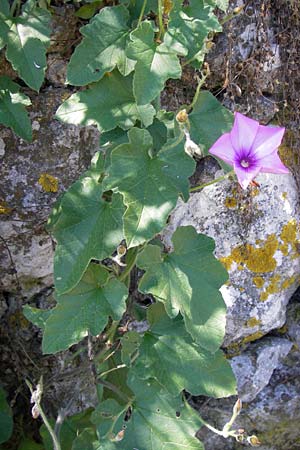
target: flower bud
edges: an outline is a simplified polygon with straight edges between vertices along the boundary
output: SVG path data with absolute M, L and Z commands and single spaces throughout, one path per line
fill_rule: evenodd
M 238 399 L 235 404 L 233 408 L 233 415 L 236 417 L 240 412 L 242 408 L 242 401 L 239 399 Z
M 117 249 L 118 256 L 121 257 L 125 255 L 127 250 L 126 247 L 127 246 L 125 246 L 121 244 L 121 245 L 118 246 Z
M 257 437 L 258 436 L 253 435 L 248 437 L 247 436 L 247 440 L 250 445 L 254 447 L 257 447 L 261 445 L 261 443 Z
M 186 109 L 182 109 L 184 110 L 179 111 L 176 116 L 176 118 L 177 122 L 182 123 L 186 123 L 188 120 L 188 115 Z

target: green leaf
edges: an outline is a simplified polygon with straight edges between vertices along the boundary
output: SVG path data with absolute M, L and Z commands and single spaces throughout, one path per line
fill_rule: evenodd
M 144 0 L 137 0 L 133 1 L 127 0 L 121 0 L 120 3 L 126 5 L 129 11 L 132 22 L 133 21 L 137 20 L 139 18 L 141 11 L 144 6 Z M 157 0 L 145 0 L 145 4 L 144 15 L 145 16 L 151 11 L 156 14 L 157 12 L 158 4 Z
M 122 362 L 128 367 L 130 367 L 137 356 L 139 347 L 141 342 L 142 338 L 140 334 L 134 331 L 128 331 L 121 339 L 121 354 Z
M 103 198 L 103 189 L 100 179 L 103 172 L 104 157 L 99 153 L 93 158 L 92 167 L 81 179 L 74 183 L 64 195 L 59 204 L 54 210 L 49 220 L 49 226 L 55 236 L 57 244 L 54 260 L 54 274 L 56 289 L 59 295 L 69 291 L 78 283 L 92 259 L 103 260 L 112 254 L 123 238 L 123 220 L 124 208 L 120 194 L 114 194 L 109 202 Z
M 35 6 L 35 2 L 29 0 L 25 5 L 21 16 L 12 18 L 7 22 L 10 27 L 10 32 L 8 36 L 6 56 L 11 63 L 13 67 L 28 86 L 37 91 L 39 90 L 43 82 L 46 66 L 46 49 L 50 43 L 50 32 L 51 34 L 50 21 L 51 17 L 49 11 Z
M 191 139 L 199 145 L 201 145 L 205 153 L 208 154 L 208 150 L 221 135 L 231 130 L 233 121 L 233 114 L 227 109 L 208 91 L 201 91 L 196 103 L 191 114 L 189 115 Z M 218 159 L 218 161 L 225 172 L 232 170 L 230 166 Z
M 132 59 L 137 61 L 134 74 L 134 94 L 138 105 L 146 105 L 157 97 L 163 88 L 165 83 L 169 78 L 176 79 L 181 78 L 181 67 L 178 58 L 174 52 L 170 52 L 164 44 L 158 45 L 154 42 L 154 33 L 151 21 L 144 21 L 136 30 L 131 33 L 131 38 L 132 42 L 128 44 L 127 56 Z
M 94 16 L 99 7 L 102 3 L 102 1 L 93 1 L 93 2 L 86 4 L 82 6 L 76 11 L 75 16 L 76 16 L 83 19 L 89 19 Z
M 90 420 L 91 414 L 91 408 L 75 415 L 66 418 L 63 422 L 60 429 L 60 440 L 61 446 L 63 450 L 71 450 L 74 439 L 82 432 L 87 428 L 91 426 Z M 53 450 L 53 442 L 51 437 L 45 425 L 40 428 L 40 433 L 42 437 L 45 450 Z M 54 420 L 50 419 L 50 424 L 54 429 L 55 422 Z
M 137 266 L 146 271 L 141 280 L 139 286 L 141 292 L 153 294 L 157 300 L 163 303 L 169 316 L 173 318 L 177 316 L 179 312 L 183 315 L 186 328 L 197 343 L 207 350 L 214 352 L 219 348 L 224 338 L 226 309 L 219 289 L 228 279 L 227 273 L 223 266 L 213 255 L 214 247 L 213 239 L 201 234 L 197 234 L 196 230 L 191 226 L 179 227 L 173 235 L 172 240 L 174 247 L 174 252 L 167 254 L 163 254 L 158 246 L 148 245 L 138 257 Z
M 128 408 L 128 404 L 127 406 L 121 405 L 114 399 L 109 398 L 98 405 L 94 411 L 91 416 L 91 422 L 97 426 L 97 432 L 100 442 L 106 436 L 110 438 L 115 425 L 121 416 L 123 417 L 125 413 Z
M 115 189 L 122 194 L 127 208 L 124 217 L 124 232 L 128 248 L 139 245 L 151 238 L 162 230 L 170 213 L 176 204 L 180 193 L 187 200 L 189 193 L 189 185 L 188 178 L 194 171 L 194 161 L 185 154 L 182 142 L 173 144 L 169 142 L 155 156 L 150 156 L 153 146 L 151 135 L 145 130 L 134 128 L 128 132 L 129 143 L 120 145 L 111 152 L 111 165 L 109 169 L 109 175 L 104 182 L 107 189 Z
M 52 310 L 45 310 L 32 307 L 28 306 L 30 305 L 25 305 L 23 308 L 23 313 L 27 320 L 31 322 L 35 325 L 40 328 L 44 331 L 45 330 L 46 322 L 50 316 L 52 312 Z
M 229 4 L 229 0 L 205 0 L 205 4 L 206 3 L 210 5 L 215 8 L 216 7 L 217 7 L 223 11 L 226 12 L 228 8 Z
M 174 0 L 172 9 L 169 17 L 168 30 L 164 38 L 164 42 L 168 49 L 172 49 L 181 55 L 186 57 L 187 60 L 196 59 L 202 64 L 206 52 L 205 41 L 209 33 L 212 32 L 221 31 L 222 28 L 213 12 L 213 10 L 210 6 L 204 5 L 202 0 L 199 1 L 191 0 L 188 6 L 182 6 L 182 0 Z
M 101 79 L 106 72 L 110 72 L 117 66 L 122 75 L 126 76 L 134 69 L 134 62 L 126 57 L 125 52 L 126 45 L 129 38 L 129 28 L 127 24 L 129 18 L 129 14 L 127 10 L 123 5 L 112 7 L 105 7 L 91 20 L 89 24 L 79 29 L 84 37 L 81 43 L 77 47 L 71 58 L 68 68 L 67 75 L 67 83 L 75 85 L 85 85 Z
M 103 450 L 130 450 L 134 449 L 145 450 L 204 450 L 202 443 L 194 436 L 201 423 L 197 413 L 190 408 L 186 408 L 180 396 L 176 398 L 173 397 L 166 391 L 154 380 L 143 381 L 132 376 L 129 381 L 129 385 L 134 392 L 136 397 L 132 406 L 132 413 L 129 421 L 125 421 L 121 415 L 118 420 L 114 422 L 116 411 L 116 404 L 111 410 L 109 404 L 106 405 L 106 413 L 108 417 L 111 413 L 113 427 L 111 440 L 115 435 L 115 442 L 107 441 L 103 444 Z M 99 427 L 104 422 L 99 421 Z M 120 442 L 116 442 L 119 438 Z
M 18 450 L 44 450 L 44 449 L 43 445 L 37 443 L 33 440 L 25 437 L 21 442 L 18 447 Z
M 111 279 L 109 273 L 104 267 L 94 264 L 90 264 L 82 279 L 76 287 L 69 293 L 57 297 L 58 305 L 52 310 L 52 314 L 47 321 L 44 334 L 42 347 L 44 353 L 55 353 L 68 348 L 82 339 L 90 332 L 94 336 L 100 334 L 106 326 L 109 316 L 114 320 L 120 320 L 126 308 L 125 302 L 128 294 L 126 286 L 116 279 Z
M 6 394 L 3 388 L 0 385 L 0 444 L 5 442 L 9 439 L 11 435 L 13 430 L 13 426 L 12 411 L 6 400 Z
M 138 106 L 135 101 L 132 90 L 132 74 L 127 77 L 123 77 L 118 71 L 114 71 L 98 82 L 92 85 L 90 89 L 74 94 L 58 108 L 56 115 L 58 119 L 65 123 L 87 126 L 88 125 L 97 125 L 98 129 L 102 132 L 111 130 L 118 126 L 124 129 L 128 129 L 133 126 L 137 120 L 143 122 L 146 127 L 152 124 L 155 110 L 151 104 Z
M 18 92 L 19 88 L 19 85 L 13 82 L 6 76 L 0 76 L 0 123 L 6 126 L 11 127 L 14 132 L 25 140 L 30 141 L 32 140 L 32 132 L 30 119 L 24 106 L 32 104 L 29 98 L 23 94 Z
M 8 38 L 8 34 L 10 30 L 8 25 L 7 25 L 5 21 L 5 17 L 2 16 L 1 11 L 1 4 L 0 6 L 0 50 L 7 44 Z M 0 0 L 0 4 L 1 2 L 1 0 Z
M 94 430 L 90 428 L 86 428 L 77 436 L 73 442 L 72 446 L 72 450 L 95 450 L 100 447 L 99 441 L 98 443 L 96 434 Z
M 230 365 L 220 350 L 214 353 L 205 350 L 193 342 L 192 338 L 186 330 L 183 321 L 179 316 L 172 320 L 165 314 L 159 321 L 151 327 L 149 331 L 145 333 L 139 351 L 139 356 L 134 366 L 129 372 L 133 371 L 138 378 L 144 379 L 155 378 L 171 394 L 175 396 L 185 389 L 193 395 L 204 395 L 218 398 L 236 394 L 236 382 Z
M 0 0 L 0 14 L 1 12 L 4 16 L 8 17 L 10 13 L 10 6 L 8 1 L 6 0 Z

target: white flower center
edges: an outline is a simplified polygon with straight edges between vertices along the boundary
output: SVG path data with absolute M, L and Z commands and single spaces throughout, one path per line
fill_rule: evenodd
M 250 164 L 249 161 L 243 159 L 240 164 L 242 164 L 240 165 L 244 168 L 248 168 Z

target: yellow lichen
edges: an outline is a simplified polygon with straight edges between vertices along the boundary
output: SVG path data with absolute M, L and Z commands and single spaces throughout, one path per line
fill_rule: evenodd
M 287 192 L 283 192 L 282 195 L 282 197 L 285 201 L 287 198 Z
M 10 214 L 12 212 L 12 208 L 8 206 L 7 202 L 3 201 L 0 201 L 0 214 L 7 215 L 5 214 Z
M 260 331 L 256 331 L 258 332 L 252 334 L 248 336 L 243 339 L 242 343 L 246 343 L 254 341 L 260 339 L 264 334 L 264 333 Z
M 296 281 L 296 277 L 294 276 L 289 277 L 291 278 L 286 279 L 282 282 L 281 287 L 282 289 L 286 289 L 292 285 Z
M 296 220 L 294 219 L 290 221 L 285 225 L 283 226 L 282 231 L 280 235 L 281 240 L 285 243 L 290 243 L 290 244 L 294 243 L 296 239 L 297 225 Z
M 257 326 L 261 324 L 261 321 L 255 317 L 252 317 L 246 321 L 245 325 L 248 327 L 253 327 Z
M 237 206 L 237 202 L 235 198 L 231 197 L 228 197 L 226 198 L 224 203 L 227 208 L 235 208 Z
M 285 243 L 283 245 L 282 243 L 279 247 L 280 252 L 281 251 L 284 256 L 288 256 L 288 245 L 289 244 Z
M 255 273 L 264 273 L 273 271 L 276 267 L 276 261 L 274 257 L 274 254 L 278 247 L 278 241 L 275 234 L 270 234 L 267 238 L 263 246 L 257 248 L 252 245 L 248 244 L 242 245 L 232 249 L 231 255 L 224 257 L 220 259 L 228 271 L 231 267 L 232 263 L 235 262 L 239 265 L 242 263 L 246 264 L 248 269 Z
M 253 277 L 253 281 L 256 286 L 256 287 L 260 288 L 264 285 L 265 281 L 262 277 L 258 276 L 257 277 Z
M 265 291 L 260 294 L 260 299 L 262 302 L 267 300 L 269 296 L 269 294 Z
M 281 291 L 280 281 L 281 279 L 280 275 L 276 274 L 278 275 L 275 275 L 269 279 L 269 283 L 265 290 L 265 291 L 260 294 L 260 300 L 263 301 L 267 300 L 269 296 L 269 295 L 277 293 Z
M 41 174 L 39 179 L 38 182 L 42 187 L 45 192 L 54 192 L 54 193 L 58 191 L 58 179 L 55 177 L 46 173 L 42 173 L 44 174 Z

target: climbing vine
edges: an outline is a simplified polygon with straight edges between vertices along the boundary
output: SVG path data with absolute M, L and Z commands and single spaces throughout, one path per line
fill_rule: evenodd
M 201 89 L 210 70 L 202 65 L 215 33 L 222 31 L 215 8 L 227 11 L 227 0 L 135 0 L 120 0 L 118 4 L 104 6 L 101 2 L 87 2 L 78 9 L 77 15 L 89 21 L 80 30 L 82 38 L 72 54 L 68 65 L 66 83 L 79 88 L 57 109 L 56 118 L 64 123 L 83 126 L 94 125 L 101 131 L 100 150 L 94 155 L 90 169 L 75 182 L 56 204 L 48 221 L 48 227 L 56 242 L 54 271 L 56 306 L 47 312 L 25 306 L 24 315 L 43 329 L 42 349 L 45 354 L 57 353 L 86 340 L 99 402 L 94 410 L 81 414 L 82 420 L 69 418 L 63 423 L 76 423 L 76 432 L 69 443 L 64 442 L 60 427 L 47 419 L 42 407 L 43 382 L 30 385 L 33 417 L 42 417 L 45 427 L 42 432 L 45 449 L 66 450 L 121 450 L 200 449 L 204 446 L 194 435 L 204 422 L 186 401 L 186 393 L 219 398 L 236 394 L 236 384 L 231 368 L 220 349 L 225 332 L 225 305 L 218 289 L 227 281 L 227 272 L 214 255 L 214 242 L 190 226 L 177 228 L 172 238 L 173 248 L 167 248 L 160 235 L 179 198 L 186 202 L 190 194 L 189 178 L 195 170 L 195 158 L 203 156 L 217 139 L 232 127 L 232 115 L 209 92 Z M 4 49 L 6 57 L 26 85 L 38 92 L 43 82 L 46 65 L 46 52 L 50 42 L 51 6 L 46 2 L 29 0 L 24 4 L 2 0 L 0 4 L 0 49 Z M 26 111 L 31 100 L 21 92 L 20 86 L 3 75 L 0 79 L 0 121 L 24 139 L 30 140 L 32 136 L 30 121 Z M 192 103 L 181 107 L 177 114 L 161 109 L 160 96 L 168 79 L 181 79 L 182 67 L 191 65 L 198 74 L 199 84 Z M 244 440 L 244 432 L 231 429 L 241 406 L 239 400 L 234 408 L 232 420 L 220 431 L 206 424 L 213 431 L 225 437 L 233 436 L 240 441 Z M 147 306 L 134 295 L 138 289 L 140 297 L 148 300 Z M 253 436 L 247 441 L 255 446 Z M 229 166 L 220 162 L 226 171 Z

